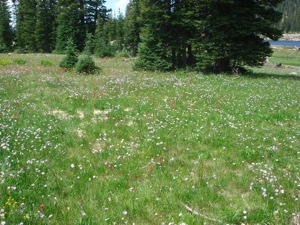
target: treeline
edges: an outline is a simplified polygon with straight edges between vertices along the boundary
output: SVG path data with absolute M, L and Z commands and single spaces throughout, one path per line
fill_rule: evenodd
M 106 8 L 104 0 L 14 0 L 13 5 L 9 5 L 9 1 L 0 1 L 0 52 L 15 50 L 19 52 L 50 52 L 63 53 L 66 48 L 68 40 L 71 39 L 75 44 L 78 51 L 83 52 L 87 41 L 92 42 L 92 51 L 94 51 L 100 56 L 106 56 L 114 53 L 112 52 L 125 50 L 125 17 L 121 14 L 115 17 L 112 14 L 111 10 Z M 12 20 L 14 25 L 12 27 Z
M 296 33 L 300 32 L 300 0 L 287 0 L 283 2 L 283 3 L 279 5 L 278 10 L 283 13 L 283 17 L 278 26 L 281 29 L 285 32 L 287 33 L 292 32 L 296 32 Z
M 49 52 L 64 53 L 69 39 L 74 43 L 78 51 L 86 51 L 91 54 L 102 57 L 118 54 L 122 55 L 139 56 L 134 65 L 135 69 L 158 70 L 172 70 L 182 68 L 194 68 L 211 71 L 217 73 L 238 71 L 246 65 L 259 67 L 272 52 L 269 45 L 264 38 L 269 38 L 275 40 L 280 37 L 281 33 L 275 26 L 281 19 L 281 14 L 277 12 L 277 8 L 284 0 L 268 0 L 264 1 L 248 0 L 209 0 L 130 0 L 125 15 L 112 16 L 111 11 L 105 7 L 105 0 L 13 0 L 15 12 L 15 29 L 11 28 L 10 23 L 12 15 L 7 1 L 1 1 L 0 34 L 0 51 L 18 50 L 20 52 Z

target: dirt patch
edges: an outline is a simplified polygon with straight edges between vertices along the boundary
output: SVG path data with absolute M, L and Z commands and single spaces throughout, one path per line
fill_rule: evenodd
M 57 116 L 59 119 L 69 119 L 73 117 L 64 111 L 62 110 L 53 110 L 49 112 L 49 114 Z

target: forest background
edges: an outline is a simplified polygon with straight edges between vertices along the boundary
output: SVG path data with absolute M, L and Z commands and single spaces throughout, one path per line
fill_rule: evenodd
M 1 1 L 0 6 L 0 52 L 5 52 L 15 50 L 22 52 L 53 52 L 62 53 L 65 49 L 68 36 L 73 38 L 79 51 L 83 51 L 86 41 L 90 37 L 95 41 L 96 55 L 101 56 L 112 55 L 119 51 L 125 51 L 135 56 L 137 52 L 137 47 L 139 40 L 139 27 L 134 17 L 136 16 L 134 10 L 135 0 L 130 0 L 124 16 L 120 11 L 116 14 L 110 9 L 106 7 L 106 0 L 84 0 L 73 1 L 51 0 L 37 1 L 39 0 L 24 0 L 22 1 L 14 0 L 11 6 L 8 1 Z M 281 29 L 286 33 L 296 33 L 300 32 L 300 20 L 299 16 L 300 10 L 300 0 L 285 0 L 277 9 L 283 13 L 283 17 L 277 27 Z M 103 44 L 113 43 L 112 49 L 100 50 Z

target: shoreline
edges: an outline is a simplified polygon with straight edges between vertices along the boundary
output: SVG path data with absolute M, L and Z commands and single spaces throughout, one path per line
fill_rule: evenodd
M 278 40 L 281 41 L 300 41 L 300 33 L 284 33 L 283 36 Z

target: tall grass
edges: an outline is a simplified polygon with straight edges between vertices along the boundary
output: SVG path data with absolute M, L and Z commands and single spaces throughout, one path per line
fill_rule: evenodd
M 275 68 L 271 63 L 260 69 L 254 69 L 253 76 L 207 75 L 180 72 L 164 73 L 135 72 L 131 70 L 131 61 L 123 61 L 119 58 L 107 59 L 96 59 L 96 64 L 103 69 L 101 74 L 85 76 L 59 70 L 58 63 L 62 56 L 56 55 L 1 55 L 0 60 L 26 59 L 26 65 L 10 64 L 0 67 L 0 194 L 0 221 L 7 224 L 188 224 L 296 224 L 299 220 L 300 211 L 299 207 L 300 183 L 299 173 L 300 123 L 300 79 L 298 75 L 290 76 L 291 72 L 299 73 L 299 68 L 292 67 Z M 54 66 L 50 67 L 40 66 L 41 60 L 50 60 Z

